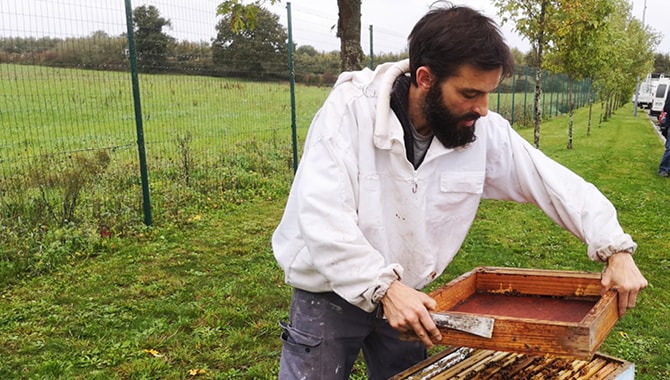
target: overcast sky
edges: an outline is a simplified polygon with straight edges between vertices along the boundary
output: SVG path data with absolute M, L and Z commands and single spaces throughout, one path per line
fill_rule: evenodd
M 85 36 L 97 30 L 103 30 L 114 36 L 125 32 L 125 0 L 0 0 L 0 36 L 49 36 L 62 38 Z M 428 9 L 433 0 L 362 0 L 362 43 L 364 51 L 368 54 L 370 37 L 369 26 L 373 25 L 373 45 L 375 53 L 400 52 L 406 48 L 406 38 L 412 27 Z M 209 42 L 215 35 L 214 27 L 218 19 L 215 14 L 216 7 L 222 0 L 132 0 L 132 8 L 142 5 L 155 5 L 164 17 L 171 20 L 172 27 L 166 32 L 180 40 L 205 41 Z M 337 21 L 337 0 L 291 0 L 293 39 L 299 45 L 310 45 L 322 51 L 339 50 L 339 41 L 335 35 L 335 25 Z M 664 36 L 656 51 L 670 54 L 670 0 L 630 0 L 633 16 Z M 513 25 L 502 25 L 503 32 L 509 45 L 527 53 L 531 45 L 513 31 Z M 464 4 L 479 10 L 496 20 L 500 20 L 491 0 L 471 0 L 465 1 L 453 0 L 457 4 Z M 287 14 L 287 0 L 269 8 L 280 17 L 281 22 L 286 26 Z
M 392 33 L 402 37 L 404 42 L 412 27 L 429 8 L 435 0 L 362 0 L 362 23 L 365 30 L 362 37 L 365 50 L 369 39 L 366 33 L 367 29 L 371 23 L 374 29 L 386 33 Z M 656 50 L 665 53 L 670 53 L 670 0 L 628 0 L 632 7 L 632 16 L 649 26 L 665 36 Z M 337 0 L 292 0 L 291 5 L 294 21 L 303 11 L 311 14 L 330 15 L 336 20 L 337 14 Z M 500 23 L 500 18 L 497 14 L 497 8 L 492 5 L 493 0 L 451 0 L 455 4 L 467 5 L 480 11 Z M 513 25 L 506 24 L 501 26 L 509 45 L 525 52 L 531 49 L 527 40 L 521 38 L 513 29 Z M 310 37 L 309 31 L 302 31 L 293 21 L 294 38 L 299 44 L 301 37 Z M 275 5 L 272 9 L 278 14 L 286 9 L 286 1 L 282 1 L 282 5 Z M 389 51 L 381 46 L 380 51 Z M 372 41 L 377 45 L 376 36 Z M 646 3 L 646 12 L 642 11 Z M 335 49 L 339 46 L 335 40 Z M 283 23 L 286 17 L 282 15 Z

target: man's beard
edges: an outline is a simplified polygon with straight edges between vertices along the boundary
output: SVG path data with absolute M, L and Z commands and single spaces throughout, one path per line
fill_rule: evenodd
M 424 112 L 428 125 L 431 129 L 435 137 L 447 148 L 455 148 L 463 146 L 476 141 L 475 129 L 475 125 L 468 127 L 459 126 L 460 123 L 469 120 L 476 120 L 481 116 L 473 112 L 460 116 L 456 116 L 444 105 L 441 88 L 437 83 L 434 83 L 427 94 L 424 108 Z

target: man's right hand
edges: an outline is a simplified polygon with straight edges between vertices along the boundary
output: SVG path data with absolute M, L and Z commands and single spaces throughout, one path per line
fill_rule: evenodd
M 439 343 L 442 339 L 441 333 L 433 321 L 428 310 L 434 310 L 437 305 L 436 301 L 426 294 L 416 290 L 403 284 L 399 281 L 394 281 L 390 286 L 381 301 L 385 315 L 391 327 L 403 333 L 413 331 L 429 349 L 433 347 L 435 343 Z

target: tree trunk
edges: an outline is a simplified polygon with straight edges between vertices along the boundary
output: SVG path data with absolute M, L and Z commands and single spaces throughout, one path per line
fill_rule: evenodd
M 603 122 L 604 115 L 605 103 L 604 99 L 601 99 L 600 102 L 601 107 L 600 108 L 599 120 L 598 127 L 600 127 Z
M 337 0 L 339 13 L 337 36 L 340 40 L 341 71 L 346 71 L 359 70 L 362 68 L 361 64 L 364 53 L 360 44 L 361 28 L 361 0 Z
M 568 87 L 568 95 L 569 117 L 569 121 L 568 140 L 567 149 L 573 149 L 573 133 L 574 111 L 575 106 L 574 102 L 573 85 L 573 78 L 568 78 L 569 82 Z
M 612 92 L 611 91 L 608 95 L 608 100 L 606 112 L 606 121 L 610 119 L 612 114 L 613 96 Z

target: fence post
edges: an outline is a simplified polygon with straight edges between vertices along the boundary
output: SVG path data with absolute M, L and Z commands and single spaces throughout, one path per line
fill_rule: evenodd
M 369 68 L 372 70 L 374 70 L 374 59 L 373 40 L 373 25 L 369 25 L 369 31 L 370 43 L 369 41 L 370 49 L 370 63 Z
M 514 125 L 514 105 L 515 101 L 514 100 L 514 96 L 516 93 L 516 71 L 515 71 L 512 77 L 512 120 L 510 120 L 510 125 Z
M 297 134 L 296 117 L 295 94 L 295 79 L 294 56 L 294 47 L 292 35 L 291 3 L 287 1 L 287 18 L 288 40 L 288 51 L 290 83 L 291 120 L 292 139 L 293 157 L 293 166 L 294 174 L 296 173 L 298 164 L 298 151 Z
M 498 85 L 497 92 L 497 107 L 496 112 L 499 113 L 500 113 L 500 109 L 501 93 L 501 85 Z
M 131 70 L 131 75 L 135 114 L 135 118 L 140 169 L 143 197 L 144 223 L 149 227 L 152 223 L 152 218 L 147 166 L 141 106 L 139 83 L 137 64 L 137 58 L 134 34 L 134 30 L 131 0 L 125 0 L 125 7 L 127 28 L 129 55 Z

